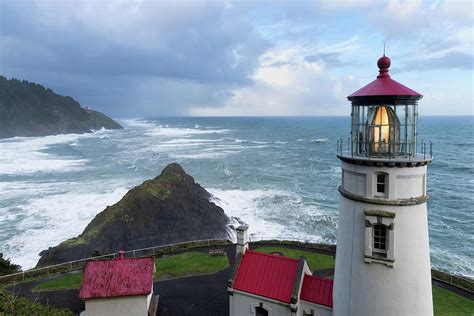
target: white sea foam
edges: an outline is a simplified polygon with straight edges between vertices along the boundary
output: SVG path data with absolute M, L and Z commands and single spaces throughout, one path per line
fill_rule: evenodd
M 300 207 L 303 206 L 301 197 L 295 195 L 289 192 L 276 190 L 241 190 L 237 189 L 227 190 L 212 188 L 207 190 L 214 196 L 212 201 L 224 209 L 227 215 L 232 217 L 236 217 L 249 224 L 249 231 L 252 238 L 292 238 L 309 240 L 318 242 L 322 241 L 321 236 L 314 234 L 308 234 L 297 229 L 298 225 L 287 225 L 293 220 L 298 221 L 302 218 L 307 218 L 316 217 L 322 213 L 315 208 L 307 209 L 304 213 L 300 213 Z M 298 212 L 290 212 L 296 208 L 294 207 L 298 207 Z M 274 203 L 275 199 L 280 201 L 280 203 Z M 299 225 L 304 225 L 300 221 Z M 285 220 L 281 219 L 286 216 Z
M 59 135 L 40 137 L 18 137 L 0 141 L 0 174 L 12 175 L 15 174 L 29 174 L 39 172 L 65 172 L 82 169 L 85 165 L 88 159 L 80 159 L 72 157 L 62 157 L 49 153 L 45 152 L 50 146 L 60 144 L 77 144 L 77 140 L 81 138 L 88 137 L 94 134 L 67 134 L 63 135 Z
M 175 137 L 179 137 L 195 135 L 200 134 L 218 134 L 230 132 L 230 130 L 226 129 L 206 129 L 206 130 L 187 128 L 165 127 L 164 128 L 156 127 L 146 132 L 147 135 L 152 136 Z
M 309 142 L 314 143 L 319 143 L 326 142 L 329 140 L 326 138 L 320 138 L 316 139 L 313 139 Z
M 39 258 L 39 252 L 51 246 L 55 246 L 65 240 L 79 234 L 98 212 L 102 211 L 106 206 L 115 203 L 126 193 L 128 188 L 122 187 L 113 188 L 111 183 L 90 183 L 90 187 L 85 187 L 78 183 L 52 184 L 56 189 L 43 186 L 43 190 L 50 193 L 60 187 L 72 186 L 70 191 L 33 197 L 27 203 L 14 206 L 21 209 L 21 213 L 24 218 L 16 226 L 17 233 L 4 245 L 6 255 L 11 258 L 13 262 L 20 264 L 24 268 L 30 268 L 34 266 Z M 18 187 L 34 189 L 33 183 L 20 183 Z M 10 220 L 4 218 L 0 220 L 0 225 L 7 225 Z M 0 214 L 9 212 L 8 207 L 0 209 Z M 107 191 L 101 190 L 101 188 L 111 188 Z
M 168 155 L 172 158 L 179 159 L 216 159 L 221 158 L 227 156 L 231 154 L 239 153 L 241 151 L 232 151 L 226 150 L 228 151 L 214 152 L 207 152 L 209 151 L 203 152 L 194 153 L 178 154 L 172 154 Z

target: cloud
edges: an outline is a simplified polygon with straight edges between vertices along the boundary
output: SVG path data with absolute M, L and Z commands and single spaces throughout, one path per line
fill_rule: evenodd
M 455 51 L 451 51 L 442 56 L 438 57 L 426 58 L 421 57 L 421 58 L 414 60 L 413 59 L 406 62 L 402 70 L 407 71 L 418 70 L 424 71 L 428 71 L 438 69 L 458 69 L 463 70 L 472 71 L 474 67 L 474 56 L 471 54 L 467 54 Z
M 286 49 L 281 51 L 271 51 L 262 56 L 265 61 L 264 65 L 259 68 L 254 77 L 255 84 L 251 86 L 240 87 L 234 90 L 234 97 L 227 100 L 222 107 L 214 108 L 201 105 L 190 110 L 191 115 L 274 115 L 346 115 L 351 111 L 346 96 L 357 89 L 360 83 L 348 76 L 340 78 L 330 76 L 323 65 L 301 59 L 298 63 L 295 59 L 292 64 L 277 63 L 273 61 L 284 59 L 291 55 L 299 55 L 294 52 L 290 55 Z
M 114 103 L 113 113 L 130 111 L 116 111 L 116 107 L 128 107 L 131 97 L 145 95 L 144 86 L 152 89 L 144 100 L 149 100 L 151 96 L 157 97 L 156 110 L 146 101 L 141 105 L 147 115 L 179 114 L 176 107 L 160 106 L 160 104 L 177 104 L 176 100 L 182 101 L 178 109 L 201 102 L 202 94 L 213 89 L 222 89 L 209 95 L 210 104 L 230 97 L 225 92 L 237 85 L 251 85 L 253 73 L 258 66 L 259 57 L 268 45 L 247 19 L 243 8 L 230 7 L 224 3 L 207 1 L 182 2 L 128 1 L 111 2 L 95 1 L 66 2 L 60 1 L 26 1 L 10 2 L 2 1 L 2 14 L 0 36 L 2 50 L 0 70 L 3 74 L 36 81 L 48 85 L 60 93 L 72 94 L 77 98 L 105 110 Z M 124 99 L 102 95 L 104 90 L 121 91 L 127 90 L 130 97 Z M 93 79 L 95 84 L 87 85 L 88 95 L 74 94 L 82 89 L 76 86 Z M 67 88 L 62 83 L 66 76 L 69 84 Z M 136 99 L 134 103 L 141 103 L 142 99 Z M 197 87 L 204 92 L 198 94 Z
M 322 63 L 327 66 L 331 67 L 335 67 L 343 65 L 339 57 L 340 53 L 319 53 L 317 54 L 316 54 L 305 56 L 304 60 L 307 62 L 316 63 Z
M 24 0 L 19 1 L 0 1 L 0 75 L 39 82 L 62 94 L 71 95 L 83 104 L 116 116 L 213 115 L 322 115 L 347 114 L 349 110 L 346 96 L 373 79 L 377 72 L 376 62 L 382 53 L 383 42 L 387 42 L 387 53 L 392 59 L 391 74 L 409 86 L 427 78 L 418 76 L 418 70 L 438 72 L 428 80 L 432 90 L 443 93 L 443 78 L 460 77 L 457 87 L 460 95 L 470 96 L 472 79 L 465 70 L 472 69 L 472 48 L 474 44 L 471 1 L 449 0 L 428 2 L 416 0 L 361 1 L 278 1 L 274 2 L 216 1 L 209 0 L 180 2 L 143 0 L 95 1 Z M 469 106 L 463 105 L 466 113 L 471 111 Z

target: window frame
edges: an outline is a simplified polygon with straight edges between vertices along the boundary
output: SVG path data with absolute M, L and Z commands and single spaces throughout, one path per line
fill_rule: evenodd
M 395 213 L 389 212 L 382 210 L 364 210 L 365 220 L 365 238 L 364 261 L 367 263 L 381 263 L 392 268 L 395 262 L 394 253 L 394 241 Z M 376 238 L 379 238 L 380 243 L 380 236 L 375 235 L 377 227 L 383 227 L 385 233 L 384 242 L 385 249 L 375 248 Z
M 387 198 L 388 196 L 389 176 L 389 174 L 385 172 L 378 172 L 374 173 L 374 196 L 376 197 L 380 197 Z M 383 175 L 383 182 L 379 182 L 379 177 Z M 383 185 L 383 192 L 379 190 L 379 185 Z

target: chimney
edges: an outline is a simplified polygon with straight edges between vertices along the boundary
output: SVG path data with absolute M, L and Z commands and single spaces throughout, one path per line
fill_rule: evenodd
M 248 248 L 248 227 L 243 225 L 236 228 L 237 238 L 236 253 L 237 257 L 240 253 L 241 254 L 243 255 Z
M 119 260 L 123 260 L 124 258 L 124 251 L 122 250 L 121 249 L 118 253 L 118 258 Z

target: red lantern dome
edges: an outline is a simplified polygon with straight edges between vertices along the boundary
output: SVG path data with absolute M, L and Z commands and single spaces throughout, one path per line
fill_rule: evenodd
M 388 73 L 391 62 L 390 58 L 384 55 L 376 61 L 379 68 L 379 74 L 375 80 L 348 96 L 348 100 L 361 104 L 373 104 L 384 103 L 397 104 L 401 102 L 404 103 L 412 103 L 422 98 L 421 94 L 415 91 L 392 79 Z

